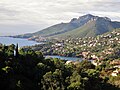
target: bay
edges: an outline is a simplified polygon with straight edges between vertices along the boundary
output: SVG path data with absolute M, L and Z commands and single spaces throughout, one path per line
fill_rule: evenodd
M 15 38 L 9 37 L 0 37 L 0 43 L 3 44 L 8 45 L 15 44 L 15 46 L 18 42 L 19 47 L 27 46 L 31 46 L 37 44 L 41 44 L 34 41 L 30 41 L 26 39 Z
M 47 58 L 56 58 L 64 60 L 69 60 L 76 61 L 77 60 L 82 61 L 83 59 L 82 58 L 72 57 L 67 57 L 55 55 L 48 55 L 44 57 Z

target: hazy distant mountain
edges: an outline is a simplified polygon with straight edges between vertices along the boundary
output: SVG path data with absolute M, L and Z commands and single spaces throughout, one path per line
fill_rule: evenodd
M 120 22 L 118 22 L 110 21 L 112 20 L 106 17 L 102 17 L 94 16 L 90 14 L 88 14 L 83 16 L 82 16 L 77 19 L 78 18 L 74 18 L 68 23 L 62 23 L 55 25 L 52 26 L 47 28 L 34 33 L 21 35 L 16 36 L 14 37 L 18 37 L 29 38 L 35 36 L 50 37 L 55 37 L 53 38 L 59 37 L 63 37 L 61 38 L 68 37 L 94 37 L 94 36 L 102 34 L 117 28 L 120 28 Z

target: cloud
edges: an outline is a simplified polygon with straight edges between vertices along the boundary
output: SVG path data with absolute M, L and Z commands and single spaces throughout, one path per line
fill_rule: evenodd
M 39 28 L 44 28 L 51 25 L 62 22 L 69 22 L 72 18 L 81 16 L 85 14 L 90 13 L 95 15 L 106 16 L 112 19 L 112 20 L 116 20 L 120 21 L 120 10 L 119 4 L 120 6 L 120 0 L 0 0 L 0 24 L 9 25 L 23 25 L 21 24 L 28 25 L 35 25 L 41 27 Z

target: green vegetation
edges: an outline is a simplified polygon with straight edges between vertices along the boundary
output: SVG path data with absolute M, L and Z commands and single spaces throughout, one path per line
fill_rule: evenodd
M 120 75 L 113 77 L 109 75 L 104 75 L 108 73 L 106 71 L 109 65 L 103 66 L 105 65 L 95 66 L 88 60 L 83 60 L 82 62 L 76 61 L 75 62 L 71 61 L 71 63 L 67 63 L 70 61 L 66 61 L 55 58 L 46 59 L 44 58 L 42 53 L 38 51 L 34 51 L 31 49 L 27 49 L 29 48 L 24 49 L 22 48 L 18 50 L 18 45 L 16 46 L 12 44 L 12 45 L 7 46 L 5 45 L 0 45 L 0 89 L 9 90 L 119 90 L 120 88 Z

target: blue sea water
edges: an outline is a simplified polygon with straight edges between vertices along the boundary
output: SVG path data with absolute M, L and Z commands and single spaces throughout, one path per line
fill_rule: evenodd
M 47 55 L 46 58 L 56 58 L 64 60 L 69 60 L 76 61 L 77 60 L 82 61 L 82 58 L 72 57 L 67 57 L 55 55 Z
M 30 41 L 26 39 L 15 38 L 9 37 L 0 37 L 0 43 L 3 44 L 7 45 L 14 44 L 16 45 L 18 42 L 19 47 L 27 46 L 31 46 L 37 44 L 41 44 L 34 41 Z

